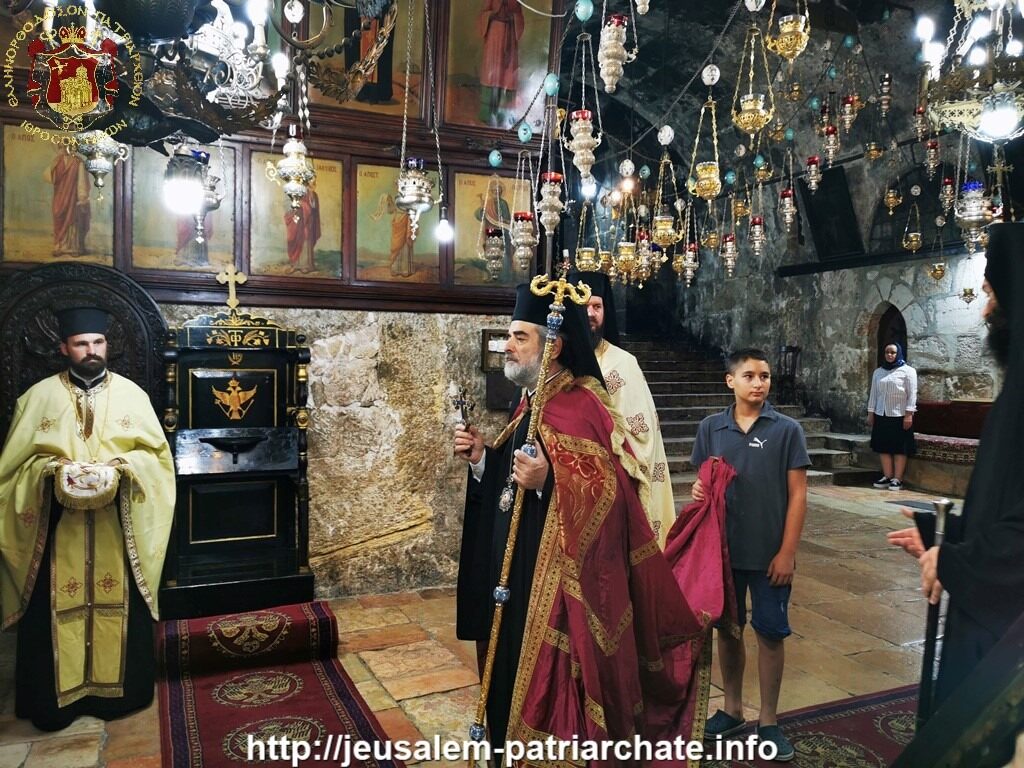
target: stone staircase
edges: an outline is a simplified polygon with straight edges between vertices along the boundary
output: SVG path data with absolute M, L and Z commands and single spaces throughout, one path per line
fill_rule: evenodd
M 658 411 L 677 507 L 689 499 L 690 487 L 696 478 L 696 470 L 689 461 L 698 425 L 704 417 L 720 411 L 734 402 L 734 396 L 725 384 L 721 360 L 705 351 L 674 348 L 662 342 L 626 338 L 622 346 L 636 356 L 650 387 Z M 812 465 L 808 472 L 809 485 L 835 484 L 840 485 L 868 485 L 878 471 L 854 466 L 855 453 L 867 443 L 868 436 L 833 433 L 828 418 L 806 416 L 802 406 L 775 405 L 779 411 L 797 420 L 804 429 Z

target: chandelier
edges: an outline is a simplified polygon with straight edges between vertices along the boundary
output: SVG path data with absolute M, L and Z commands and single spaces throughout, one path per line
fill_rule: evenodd
M 1014 24 L 1024 24 L 1021 5 L 1007 0 L 954 0 L 954 20 L 945 42 L 934 40 L 935 26 L 931 19 L 922 16 L 917 22 L 917 35 L 923 42 L 925 110 L 935 127 L 956 130 L 985 143 L 1002 144 L 1024 133 L 1024 42 L 1014 36 Z

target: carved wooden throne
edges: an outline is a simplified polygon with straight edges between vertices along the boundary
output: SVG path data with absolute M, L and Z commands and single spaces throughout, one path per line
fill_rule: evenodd
M 56 263 L 4 277 L 0 293 L 0 442 L 5 439 L 17 398 L 34 383 L 65 368 L 67 363 L 59 351 L 58 325 L 55 312 L 77 306 L 95 306 L 111 314 L 112 322 L 108 335 L 108 364 L 110 369 L 132 380 L 147 392 L 157 414 L 163 416 L 166 392 L 162 352 L 167 334 L 167 327 L 154 299 L 131 278 L 109 267 L 75 263 Z
M 311 355 L 303 334 L 279 326 L 266 319 L 238 311 L 232 289 L 229 311 L 195 317 L 171 334 L 167 351 L 168 415 L 165 424 L 175 457 L 178 484 L 175 526 L 165 566 L 160 602 L 164 618 L 183 618 L 250 610 L 313 599 L 313 576 L 308 566 L 308 486 L 306 477 L 307 367 Z

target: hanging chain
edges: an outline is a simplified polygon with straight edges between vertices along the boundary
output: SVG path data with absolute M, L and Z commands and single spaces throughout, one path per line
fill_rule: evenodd
M 429 102 L 429 111 L 436 152 L 439 191 L 439 195 L 436 202 L 440 205 L 444 200 L 444 176 L 442 172 L 441 155 L 438 124 L 435 99 L 431 98 Z M 425 22 L 425 31 L 427 55 L 428 82 L 434 83 L 434 63 L 430 22 L 429 0 L 424 0 Z M 409 37 L 411 38 L 411 28 Z
M 405 89 L 403 103 L 402 131 L 400 157 L 400 171 L 404 170 L 406 157 L 408 112 L 410 88 L 412 41 L 413 34 L 414 0 L 409 0 L 408 6 L 407 23 L 406 58 L 405 67 Z

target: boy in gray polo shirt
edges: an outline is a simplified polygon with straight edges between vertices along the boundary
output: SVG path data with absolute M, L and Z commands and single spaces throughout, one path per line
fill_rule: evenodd
M 758 639 L 758 667 L 761 698 L 757 732 L 762 741 L 772 741 L 778 749 L 776 760 L 792 760 L 796 752 L 777 725 L 777 707 L 784 664 L 784 638 L 791 633 L 787 616 L 796 552 L 806 512 L 806 468 L 811 465 L 802 428 L 796 421 L 776 411 L 767 400 L 771 380 L 770 367 L 762 350 L 738 349 L 727 358 L 726 384 L 735 394 L 735 403 L 723 412 L 706 417 L 699 426 L 690 461 L 697 468 L 710 456 L 721 456 L 737 473 L 726 494 L 726 530 L 737 600 L 740 637 L 718 629 L 718 648 L 725 695 L 724 710 L 718 710 L 706 723 L 705 738 L 728 736 L 744 728 L 742 693 L 745 653 L 741 632 L 746 622 L 746 591 L 751 591 L 751 623 Z M 693 488 L 693 499 L 702 501 L 705 493 L 698 479 Z

